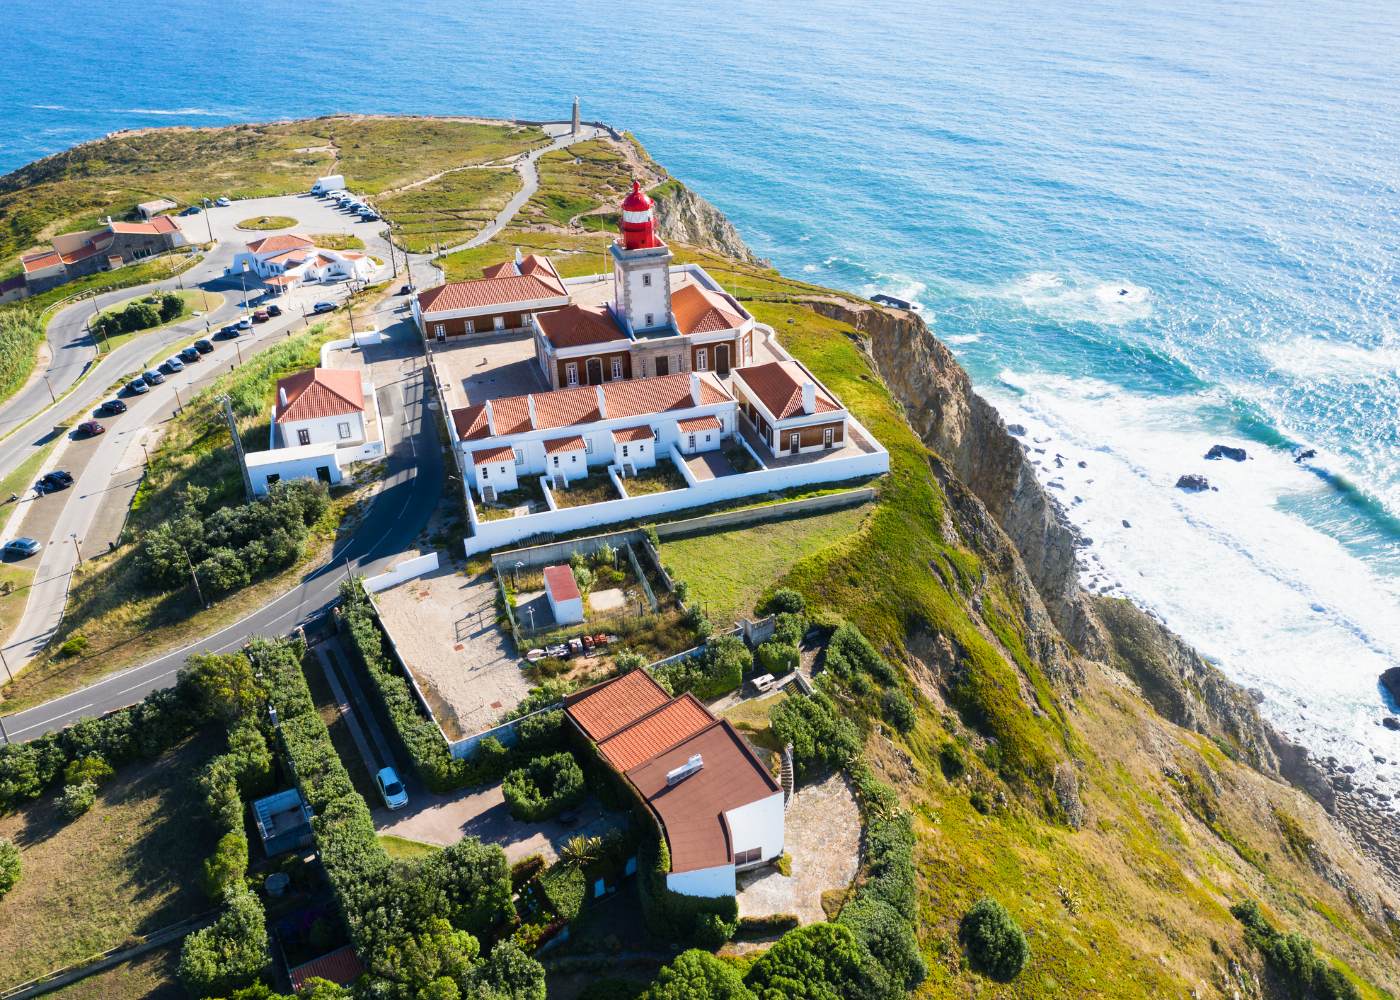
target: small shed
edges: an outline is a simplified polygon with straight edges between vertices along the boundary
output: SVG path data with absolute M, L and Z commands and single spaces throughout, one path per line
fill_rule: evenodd
M 582 596 L 579 590 L 571 568 L 567 565 L 548 566 L 544 571 L 544 588 L 551 612 L 557 625 L 568 625 L 582 623 L 584 619 Z
M 177 208 L 176 202 L 164 198 L 137 204 L 137 212 L 143 219 L 148 220 L 164 212 Z
M 312 814 L 298 790 L 293 788 L 254 801 L 253 808 L 258 830 L 268 857 L 310 846 L 313 841 L 311 822 Z

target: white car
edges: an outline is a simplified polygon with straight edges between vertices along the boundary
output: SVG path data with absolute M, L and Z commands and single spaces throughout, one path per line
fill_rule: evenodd
M 232 202 L 226 197 L 220 197 L 215 200 L 215 205 L 219 207 L 228 207 Z
M 386 767 L 377 772 L 375 779 L 378 788 L 387 808 L 394 810 L 406 807 L 408 803 L 407 793 L 395 770 L 391 767 Z

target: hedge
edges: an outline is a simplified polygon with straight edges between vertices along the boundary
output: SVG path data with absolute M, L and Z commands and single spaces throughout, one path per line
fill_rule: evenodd
M 712 700 L 738 688 L 742 682 L 743 674 L 752 667 L 753 657 L 741 638 L 726 634 L 707 643 L 703 651 L 695 656 L 666 664 L 656 670 L 656 680 L 674 696 L 689 691 L 702 700 Z
M 226 992 L 252 982 L 268 964 L 268 938 L 263 907 L 252 892 L 244 888 L 232 893 L 227 907 L 214 924 L 190 934 L 184 941 L 178 967 L 179 980 L 194 997 L 205 997 Z
M 671 865 L 668 846 L 663 836 L 643 840 L 639 853 L 639 896 L 644 924 L 651 932 L 668 941 L 688 942 L 708 935 L 715 929 L 713 920 L 706 920 L 707 916 L 717 919 L 730 937 L 737 928 L 738 915 L 736 896 L 708 897 L 692 896 L 674 892 L 667 887 L 666 880 Z
M 581 802 L 586 792 L 582 771 L 572 754 L 563 751 L 549 755 L 534 758 L 522 767 L 511 771 L 505 776 L 502 787 L 503 796 L 509 812 L 515 819 L 526 822 L 537 822 L 551 818 Z
M 586 880 L 583 872 L 578 866 L 560 862 L 550 867 L 541 874 L 538 880 L 539 888 L 551 906 L 562 920 L 569 923 L 578 915 L 584 900 L 586 889 Z

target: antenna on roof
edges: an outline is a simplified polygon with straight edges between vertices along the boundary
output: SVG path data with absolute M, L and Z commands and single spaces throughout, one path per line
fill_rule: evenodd
M 703 758 L 701 754 L 695 754 L 690 757 L 686 763 L 667 772 L 666 778 L 667 786 L 672 787 L 703 768 Z

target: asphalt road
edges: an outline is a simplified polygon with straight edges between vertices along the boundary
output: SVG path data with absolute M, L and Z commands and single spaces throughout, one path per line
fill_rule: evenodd
M 382 488 L 352 535 L 338 546 L 328 564 L 304 577 L 293 589 L 239 621 L 188 646 L 157 659 L 107 677 L 74 693 L 2 719 L 9 739 L 21 742 L 73 723 L 77 718 L 95 716 L 140 700 L 150 692 L 170 685 L 191 652 L 228 652 L 242 647 L 251 636 L 281 636 L 322 613 L 337 597 L 338 587 L 349 571 L 361 576 L 381 572 L 396 556 L 412 546 L 434 512 L 445 486 L 442 453 L 433 416 L 426 406 L 427 374 L 424 364 L 414 364 L 412 373 L 396 384 L 377 387 L 382 409 L 395 413 L 392 420 L 386 419 L 387 468 Z M 400 322 L 389 340 L 405 357 L 422 355 L 410 322 Z

